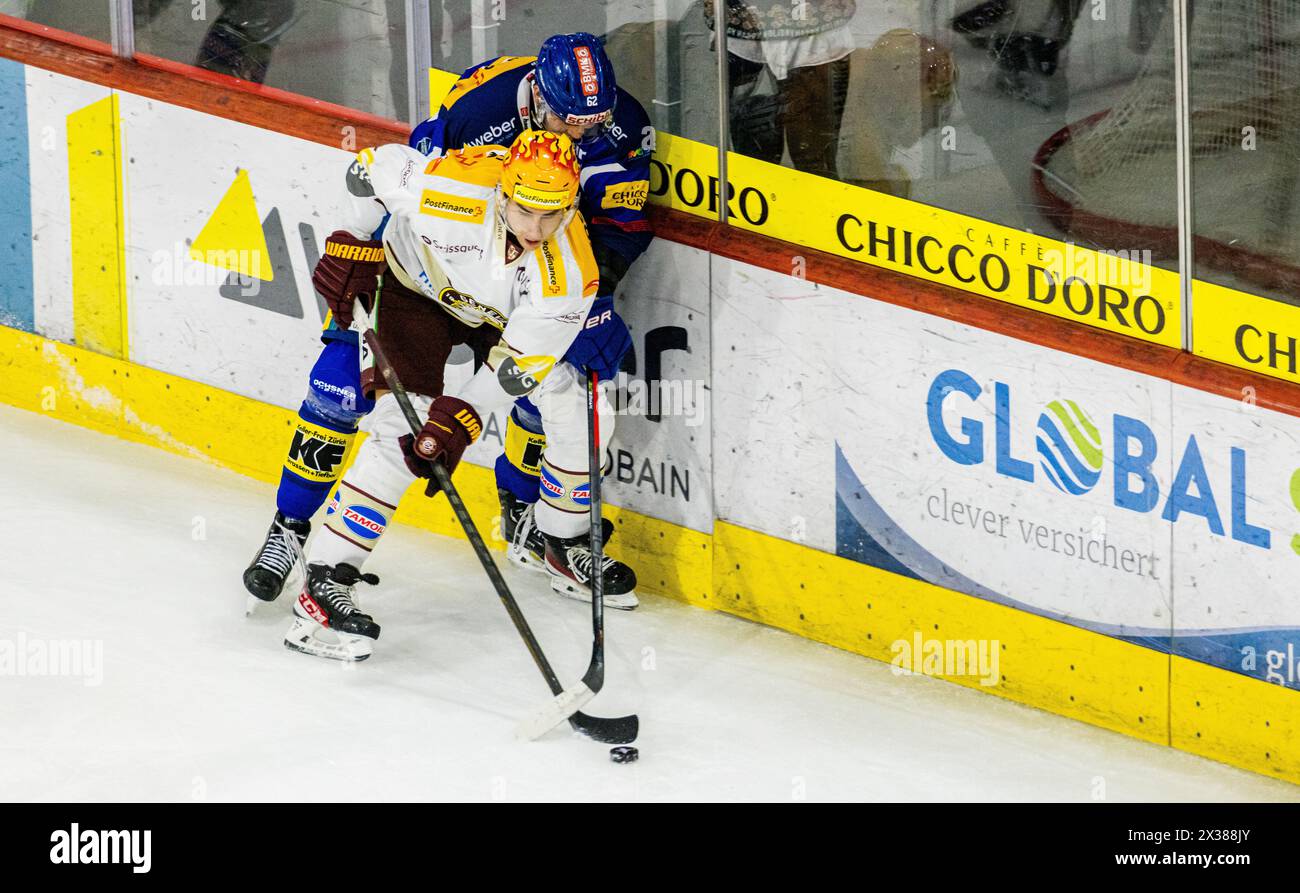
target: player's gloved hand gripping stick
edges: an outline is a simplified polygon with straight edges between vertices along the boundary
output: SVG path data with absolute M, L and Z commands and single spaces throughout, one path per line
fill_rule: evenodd
M 439 488 L 444 492 L 468 539 L 521 637 L 555 697 L 546 707 L 520 725 L 519 735 L 535 739 L 567 719 L 574 730 L 596 741 L 624 745 L 635 740 L 640 729 L 637 715 L 609 718 L 588 716 L 579 710 L 603 687 L 604 675 L 603 615 L 600 595 L 601 573 L 593 573 L 593 621 L 595 633 L 592 656 L 587 672 L 579 683 L 567 690 L 562 687 L 501 574 L 443 464 L 434 460 L 427 495 L 434 496 Z M 423 425 L 386 356 L 370 317 L 358 300 L 354 308 L 354 317 L 362 329 L 363 340 L 373 354 L 376 366 L 405 415 L 414 438 L 418 438 Z M 599 463 L 592 466 L 593 546 L 599 549 L 598 490 Z M 595 411 L 594 391 L 589 380 L 589 414 Z M 375 293 L 376 308 L 382 289 L 382 276 L 380 272 Z M 595 433 L 595 417 L 589 417 L 589 432 Z M 593 439 L 593 458 L 600 450 Z

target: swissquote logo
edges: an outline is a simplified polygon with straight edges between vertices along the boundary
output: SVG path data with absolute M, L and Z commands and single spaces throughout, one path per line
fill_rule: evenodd
M 51 834 L 50 861 L 54 864 L 128 864 L 133 866 L 132 871 L 138 874 L 148 873 L 151 868 L 151 830 L 105 830 L 81 829 L 78 823 L 72 823 L 69 830 L 57 830 Z

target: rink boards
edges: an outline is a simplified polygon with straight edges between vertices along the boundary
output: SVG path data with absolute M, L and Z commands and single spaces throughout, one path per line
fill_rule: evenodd
M 1252 392 L 1233 399 L 769 270 L 691 245 L 680 233 L 656 243 L 619 296 L 634 337 L 635 358 L 618 383 L 622 406 L 608 497 L 620 531 L 615 552 L 636 566 L 645 589 L 728 612 L 886 661 L 937 643 L 974 642 L 997 653 L 997 673 L 960 672 L 941 662 L 923 670 L 971 687 L 1278 776 L 1300 781 L 1296 684 L 1300 685 L 1300 601 L 1289 584 L 1300 561 L 1300 418 L 1257 406 Z M 342 174 L 356 145 L 323 145 L 0 59 L 7 232 L 27 234 L 0 248 L 0 276 L 15 284 L 0 301 L 0 399 L 274 481 L 324 319 L 308 275 L 342 202 Z M 501 419 L 490 419 L 461 476 L 475 516 L 486 522 L 497 513 L 488 466 L 500 449 Z M 398 517 L 447 535 L 456 528 L 443 503 L 412 498 Z M 453 356 L 452 383 L 470 371 Z

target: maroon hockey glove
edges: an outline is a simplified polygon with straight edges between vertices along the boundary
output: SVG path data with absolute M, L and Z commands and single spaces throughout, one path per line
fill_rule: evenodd
M 325 251 L 315 267 L 312 278 L 313 285 L 332 311 L 334 319 L 339 327 L 346 328 L 351 325 L 354 298 L 359 294 L 373 294 L 377 275 L 384 268 L 385 253 L 381 242 L 358 240 L 346 231 L 341 230 L 333 233 L 326 240 Z
M 431 472 L 428 462 L 440 461 L 450 473 L 454 471 L 467 447 L 477 439 L 482 429 L 480 418 L 470 404 L 457 398 L 443 395 L 436 398 L 431 405 L 427 421 L 416 439 L 407 434 L 398 440 L 408 468 L 419 477 L 430 478 Z

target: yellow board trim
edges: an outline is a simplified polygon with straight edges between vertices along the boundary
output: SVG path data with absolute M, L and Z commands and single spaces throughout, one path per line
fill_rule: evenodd
M 620 531 L 609 551 L 637 568 L 639 589 L 732 614 L 880 660 L 892 661 L 891 643 L 913 637 L 998 640 L 1000 680 L 988 688 L 973 677 L 947 677 L 948 681 L 1295 783 L 1300 783 L 1300 694 L 1264 682 L 931 585 L 718 520 L 709 535 L 609 505 L 607 514 Z M 0 326 L 0 402 L 185 455 L 271 483 L 277 481 L 296 414 L 286 410 L 103 355 Z M 493 470 L 463 463 L 456 475 L 466 502 L 492 548 L 502 549 Z M 459 535 L 459 527 L 444 499 L 404 499 L 395 519 L 442 535 Z
M 121 133 L 118 94 L 114 93 L 67 116 L 67 135 L 70 212 L 70 241 L 74 336 L 77 344 L 96 352 L 119 358 L 129 357 L 129 337 L 126 305 L 124 195 L 121 159 Z
M 736 227 L 1066 319 L 1161 345 L 1179 348 L 1182 337 L 1182 311 L 1178 274 L 1146 264 L 1138 253 L 1097 251 L 916 202 L 728 152 L 729 222 Z M 717 218 L 719 197 L 716 148 L 671 134 L 659 134 L 649 185 L 650 202 L 707 218 Z
M 1193 352 L 1199 356 L 1291 382 L 1300 383 L 1300 308 L 1283 302 L 1253 295 L 1200 280 L 1193 280 Z
M 892 642 L 912 640 L 918 631 L 925 639 L 998 641 L 1001 681 L 984 687 L 975 676 L 948 676 L 946 680 L 1161 744 L 1168 741 L 1168 655 L 1127 642 L 880 570 L 873 567 L 720 521 L 715 524 L 714 586 L 719 607 L 742 617 L 886 662 L 893 661 Z
M 1229 764 L 1300 784 L 1300 713 L 1297 706 L 1295 691 L 1180 657 L 1173 657 L 1171 663 L 1171 744 L 1180 749 Z

